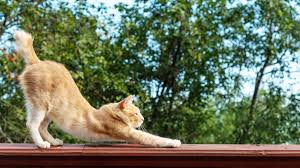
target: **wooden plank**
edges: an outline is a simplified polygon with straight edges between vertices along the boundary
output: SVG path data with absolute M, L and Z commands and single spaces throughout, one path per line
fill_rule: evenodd
M 7 155 L 43 155 L 48 156 L 52 155 L 56 156 L 63 155 L 68 155 L 103 156 L 147 156 L 264 156 L 262 157 L 271 156 L 278 156 L 282 157 L 287 156 L 300 156 L 300 145 L 229 145 L 207 144 L 185 144 L 178 148 L 153 148 L 140 145 L 130 144 L 97 145 L 79 144 L 74 145 L 66 144 L 64 146 L 56 147 L 52 147 L 49 149 L 38 149 L 35 145 L 31 144 L 0 144 L 0 156 Z
M 88 145 L 84 144 L 78 145 L 65 145 L 61 147 L 53 147 L 49 149 L 40 149 L 32 144 L 0 144 L 0 167 L 61 167 L 110 167 L 197 167 L 212 167 L 216 168 L 233 167 L 255 167 L 259 168 L 266 167 L 300 167 L 300 145 L 228 145 L 206 144 L 185 144 L 178 148 L 153 148 L 132 144 L 95 145 Z

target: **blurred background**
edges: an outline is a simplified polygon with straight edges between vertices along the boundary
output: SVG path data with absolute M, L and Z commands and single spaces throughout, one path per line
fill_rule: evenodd
M 180 139 L 185 143 L 300 143 L 300 69 L 299 65 L 300 31 L 300 2 L 296 0 L 162 0 L 109 1 L 85 0 L 80 1 L 54 0 L 0 0 L 0 143 L 30 143 L 31 139 L 25 125 L 26 116 L 23 96 L 18 83 L 18 76 L 24 67 L 23 60 L 15 53 L 12 35 L 15 30 L 20 29 L 31 32 L 35 39 L 34 46 L 38 56 L 43 60 L 53 60 L 64 64 L 71 73 L 83 95 L 96 108 L 106 103 L 119 101 L 131 93 L 139 97 L 137 102 L 145 119 L 144 126 L 149 132 L 163 136 Z M 50 132 L 68 143 L 83 143 L 60 131 L 55 125 L 51 124 Z

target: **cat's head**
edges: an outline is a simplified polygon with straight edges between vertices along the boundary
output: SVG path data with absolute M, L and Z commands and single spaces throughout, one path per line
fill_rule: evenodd
M 122 121 L 135 128 L 137 128 L 141 126 L 144 120 L 144 118 L 140 112 L 139 108 L 133 104 L 133 102 L 134 96 L 130 95 L 118 103 L 118 109 L 116 113 L 116 114 Z

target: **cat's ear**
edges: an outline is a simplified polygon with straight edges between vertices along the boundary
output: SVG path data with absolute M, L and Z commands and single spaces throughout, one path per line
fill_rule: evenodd
M 122 109 L 127 108 L 125 107 L 129 105 L 132 104 L 134 96 L 132 95 L 131 95 L 127 97 L 126 98 L 119 102 L 119 108 Z

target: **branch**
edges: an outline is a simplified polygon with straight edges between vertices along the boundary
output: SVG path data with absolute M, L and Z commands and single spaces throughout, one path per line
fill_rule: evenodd
M 10 138 L 10 136 L 9 138 L 3 130 L 1 126 L 0 127 L 0 132 L 2 136 L 6 138 L 9 143 L 13 143 L 13 142 Z
M 174 54 L 170 54 L 172 59 L 172 64 L 167 66 L 171 66 L 170 67 L 162 83 L 162 89 L 160 93 L 157 98 L 158 99 L 157 103 L 155 107 L 155 113 L 153 113 L 152 118 L 154 120 L 159 117 L 159 111 L 161 103 L 161 102 L 164 98 L 164 94 L 165 92 L 168 93 L 170 89 L 175 83 L 176 78 L 176 74 L 172 74 L 176 68 L 177 59 L 178 60 L 182 57 L 178 56 L 181 48 L 181 39 L 177 39 L 176 42 L 176 47 L 175 51 L 172 52 L 170 52 Z M 171 110 L 173 102 L 173 96 L 175 95 L 172 95 L 171 101 L 169 107 L 169 111 Z M 173 49 L 173 45 L 169 47 L 172 47 Z M 181 28 L 179 31 L 181 32 Z M 172 44 L 171 42 L 170 44 Z M 158 91 L 157 92 L 158 94 Z
M 6 13 L 4 13 L 4 21 L 2 22 L 2 26 L 0 28 L 0 38 L 2 36 L 5 31 L 6 27 L 7 19 L 8 17 Z
M 17 12 L 13 17 L 10 10 L 9 15 L 8 13 L 4 13 L 4 20 L 1 25 L 0 28 L 0 37 L 4 34 L 5 30 L 9 28 L 7 27 L 11 27 L 17 25 L 18 17 L 19 17 L 23 14 L 25 10 L 22 7 L 19 12 Z M 33 8 L 37 8 L 37 6 L 41 4 L 44 0 L 40 0 L 36 2 L 33 6 Z M 21 6 L 23 5 L 21 4 L 19 4 L 17 9 Z M 6 4 L 8 4 L 7 2 Z
M 272 63 L 271 63 L 267 66 L 272 66 L 282 62 L 283 58 L 283 55 L 284 57 L 288 49 L 286 49 L 281 55 L 277 60 L 276 58 L 276 62 Z
M 256 77 L 255 87 L 251 102 L 249 109 L 248 118 L 247 116 L 247 121 L 243 121 L 244 125 L 242 128 L 241 135 L 236 139 L 236 143 L 244 143 L 246 138 L 249 134 L 250 129 L 252 125 L 251 121 L 252 122 L 254 118 L 254 113 L 255 109 L 261 82 L 263 78 L 265 69 L 271 64 L 269 64 L 272 54 L 270 47 L 268 47 L 272 45 L 272 35 L 273 37 L 272 30 L 272 23 L 269 24 L 269 25 L 268 44 L 266 48 L 265 47 L 266 58 L 263 65 L 260 69 Z

